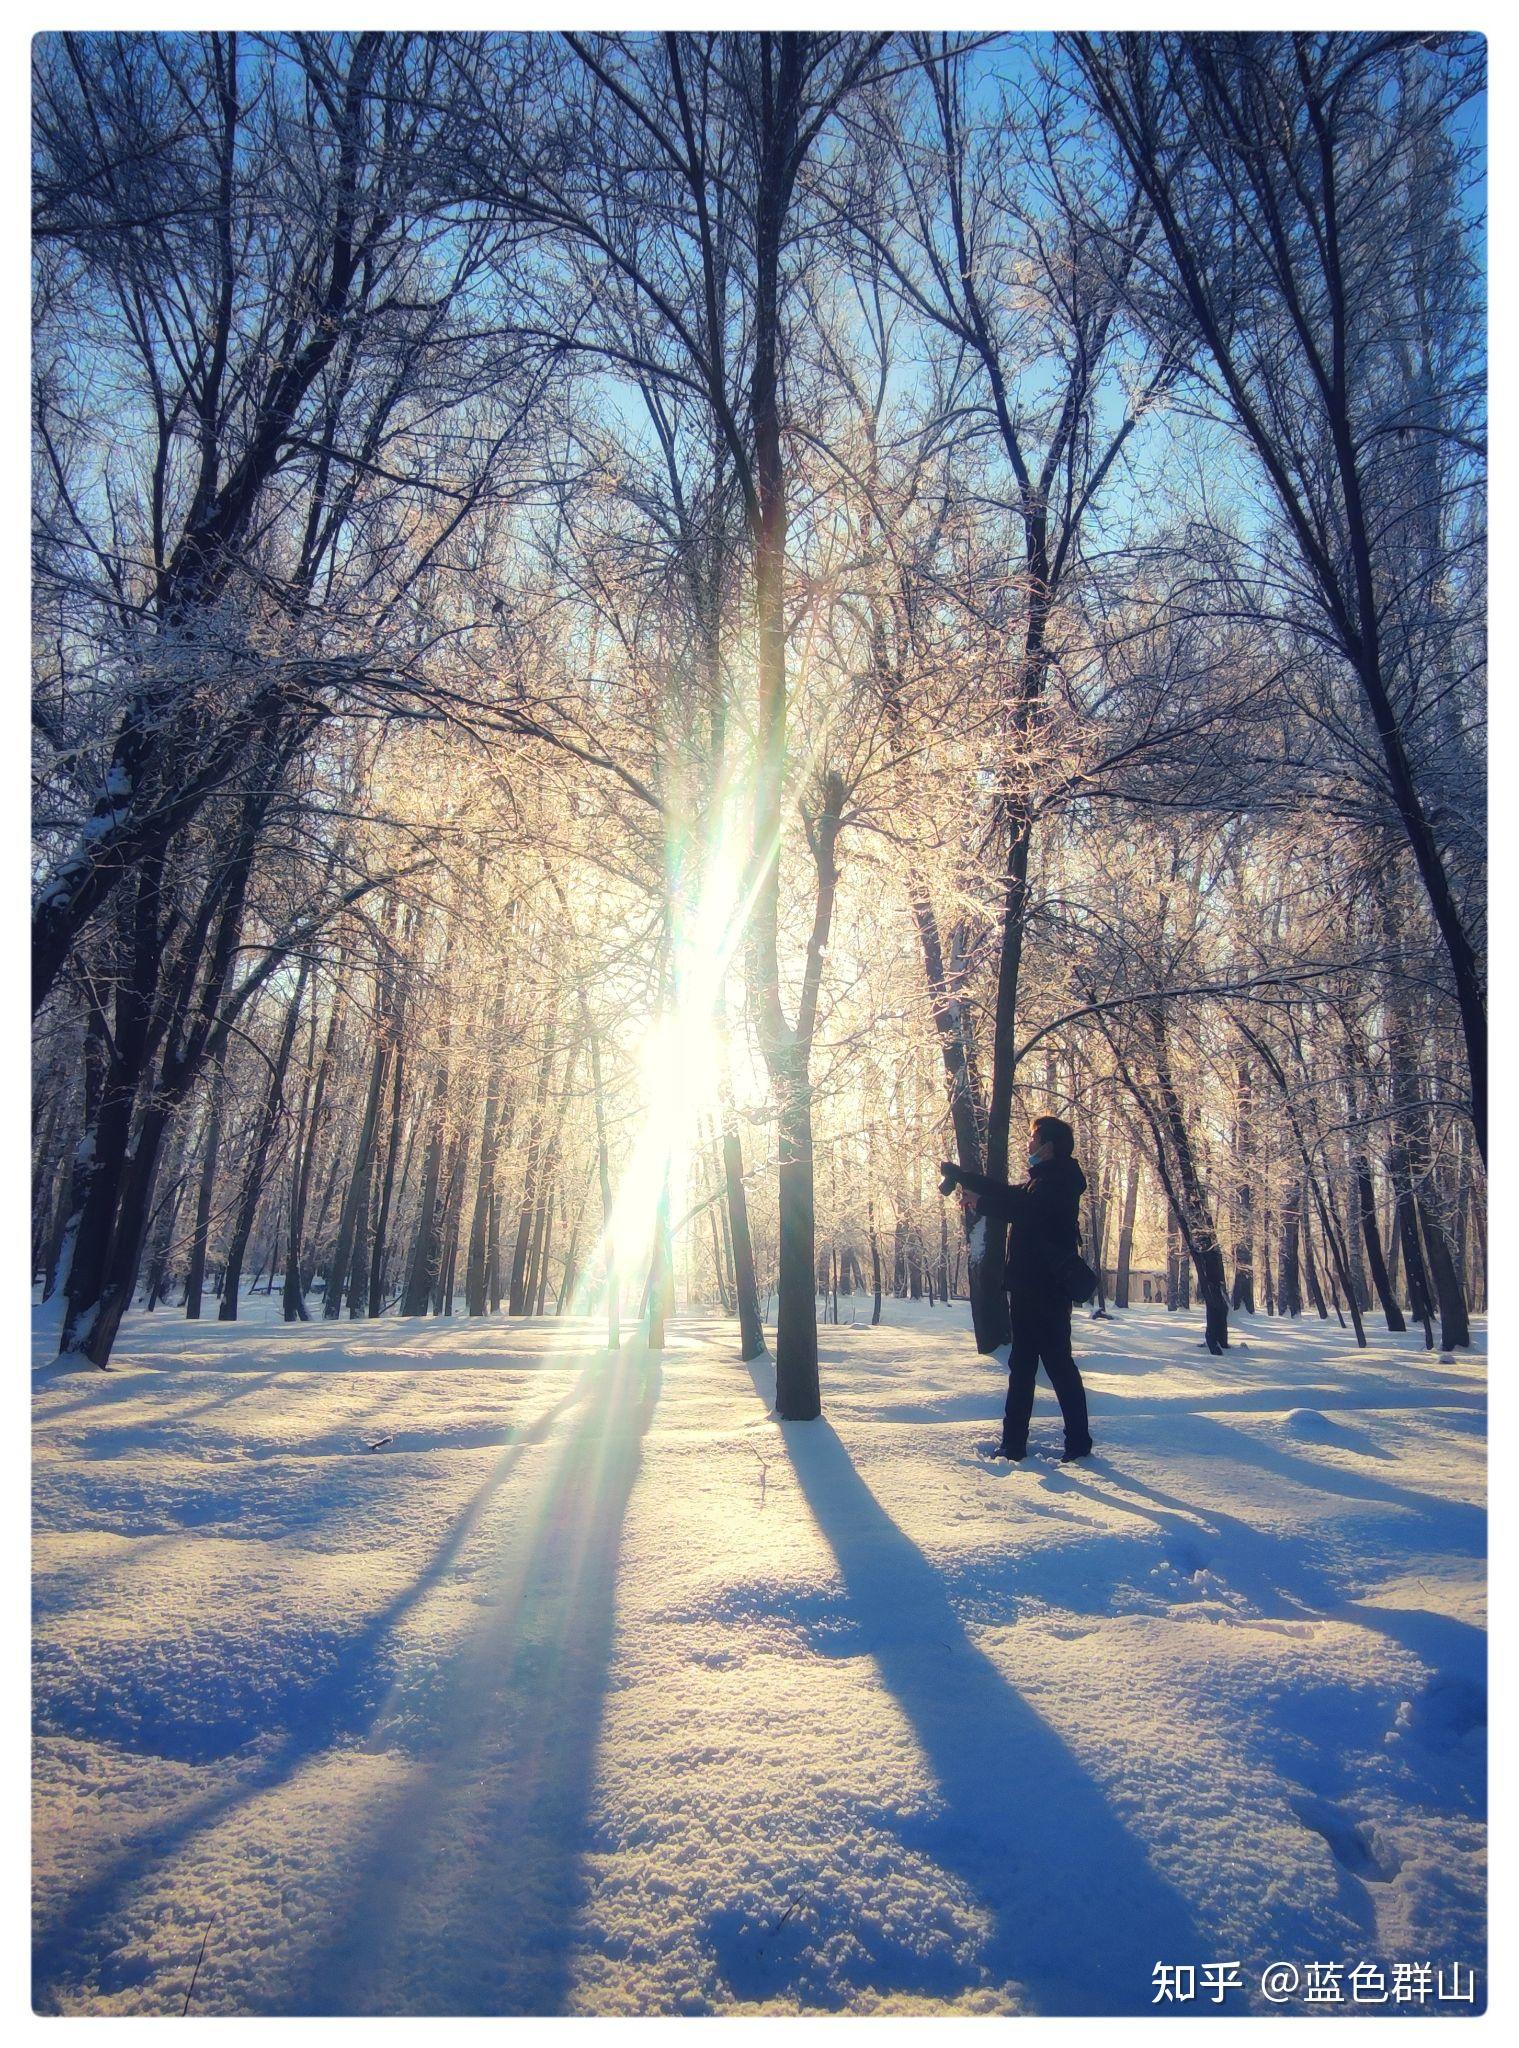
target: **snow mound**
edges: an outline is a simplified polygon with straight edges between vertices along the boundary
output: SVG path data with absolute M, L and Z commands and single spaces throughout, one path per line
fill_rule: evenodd
M 1308 1440 L 1331 1441 L 1336 1433 L 1336 1425 L 1320 1411 L 1312 1408 L 1301 1407 L 1290 1410 L 1283 1419 L 1283 1429 L 1291 1435 Z

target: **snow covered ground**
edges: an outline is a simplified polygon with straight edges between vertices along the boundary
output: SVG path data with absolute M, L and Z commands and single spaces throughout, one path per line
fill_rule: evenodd
M 1100 1457 L 1062 1470 L 1055 1405 L 1042 1381 L 1029 1464 L 991 1462 L 1002 1376 L 970 1348 L 966 1310 L 887 1303 L 887 1325 L 823 1330 L 824 1421 L 783 1426 L 716 1319 L 680 1318 L 662 1355 L 597 1353 L 591 1325 L 497 1320 L 285 1326 L 235 1324 L 130 1316 L 112 1375 L 36 1373 L 36 2006 L 46 2012 L 179 2013 L 204 1939 L 195 2012 L 1150 2011 L 1156 1962 L 1194 1966 L 1239 1961 L 1228 2009 L 1267 2009 L 1259 1979 L 1268 1963 L 1344 1965 L 1367 1963 L 1482 1966 L 1484 1934 L 1484 1364 L 1382 1336 L 1360 1355 L 1336 1324 L 1252 1322 L 1224 1359 L 1200 1349 L 1200 1319 L 1144 1310 L 1076 1327 Z M 1366 2010 L 1451 2012 L 1428 1993 Z

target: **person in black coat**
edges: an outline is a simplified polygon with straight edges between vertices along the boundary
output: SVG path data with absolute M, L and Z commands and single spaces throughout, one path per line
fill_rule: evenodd
M 1010 1224 L 1004 1282 L 1009 1299 L 1011 1330 L 1008 1391 L 999 1455 L 1018 1461 L 1025 1459 L 1038 1367 L 1042 1363 L 1059 1401 L 1065 1428 L 1064 1463 L 1088 1456 L 1092 1448 L 1084 1386 L 1071 1349 L 1072 1300 L 1058 1278 L 1060 1264 L 1079 1249 L 1079 1201 L 1087 1183 L 1074 1155 L 1074 1136 L 1068 1123 L 1043 1115 L 1030 1125 L 1027 1182 L 1016 1187 L 944 1162 L 942 1192 L 957 1186 L 968 1212 Z

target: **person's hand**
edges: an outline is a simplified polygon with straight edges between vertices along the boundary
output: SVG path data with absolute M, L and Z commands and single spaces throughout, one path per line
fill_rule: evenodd
M 968 1217 L 974 1215 L 978 1212 L 978 1198 L 972 1189 L 961 1187 L 958 1192 L 962 1208 Z

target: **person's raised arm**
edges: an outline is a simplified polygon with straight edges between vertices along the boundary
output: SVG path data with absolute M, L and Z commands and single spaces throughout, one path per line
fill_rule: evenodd
M 947 1193 L 956 1185 L 975 1195 L 979 1214 L 1007 1221 L 1014 1220 L 1028 1198 L 1025 1190 L 960 1167 L 952 1162 L 942 1162 L 941 1192 Z

